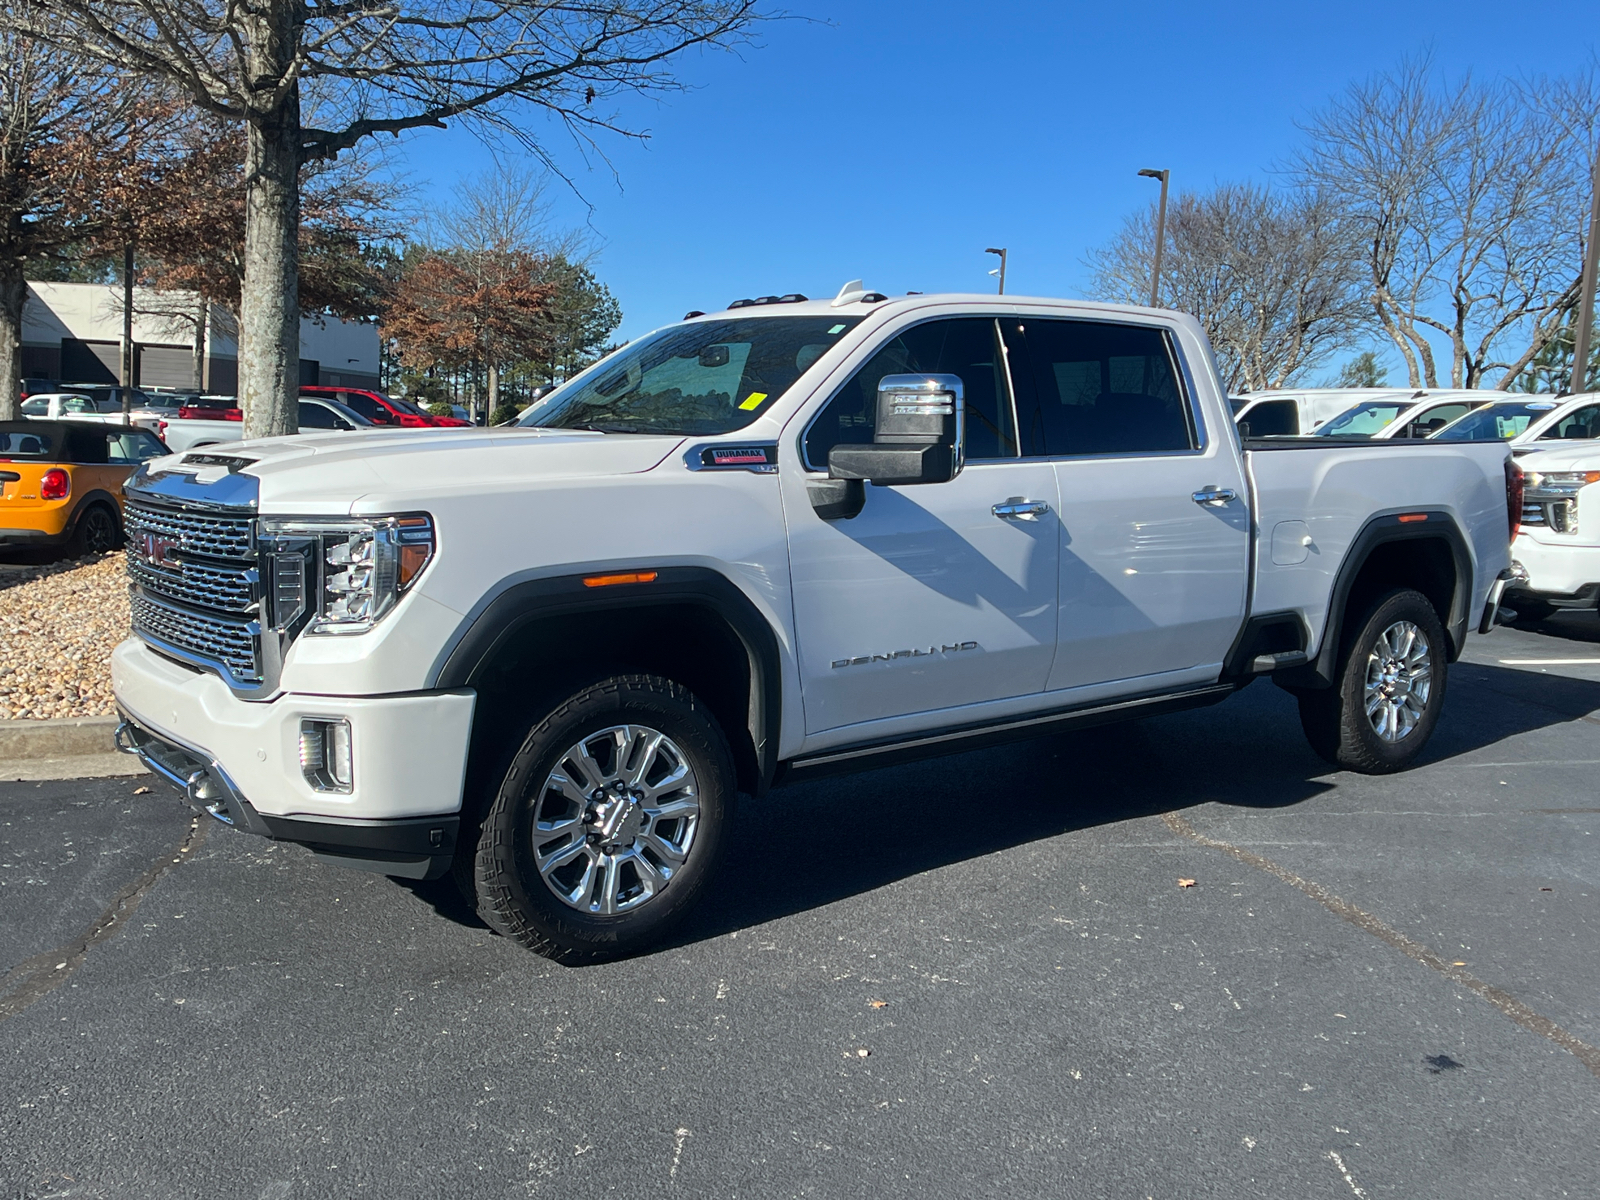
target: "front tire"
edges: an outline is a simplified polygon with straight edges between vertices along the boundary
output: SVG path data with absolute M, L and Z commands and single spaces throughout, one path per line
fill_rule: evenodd
M 1446 633 L 1429 599 L 1413 589 L 1400 589 L 1383 596 L 1369 609 L 1354 637 L 1342 648 L 1339 672 L 1331 688 L 1298 693 L 1302 727 L 1313 749 L 1331 764 L 1370 775 L 1403 771 L 1423 751 L 1437 723 L 1445 695 L 1448 669 Z
M 727 742 L 715 719 L 690 692 L 670 680 L 650 675 L 623 675 L 602 680 L 571 695 L 530 728 L 485 817 L 472 871 L 480 916 L 498 932 L 553 960 L 573 965 L 629 955 L 655 946 L 695 903 L 719 855 L 735 793 L 734 767 Z

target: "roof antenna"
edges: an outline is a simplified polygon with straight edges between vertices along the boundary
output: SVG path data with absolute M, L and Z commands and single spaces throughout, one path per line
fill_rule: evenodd
M 857 279 L 845 283 L 831 304 L 832 307 L 841 307 L 858 301 L 866 294 L 862 280 Z

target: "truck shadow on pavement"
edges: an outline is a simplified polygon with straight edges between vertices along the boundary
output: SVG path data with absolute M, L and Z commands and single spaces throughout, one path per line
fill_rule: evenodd
M 1256 809 L 1291 807 L 1338 788 L 1342 774 L 1312 753 L 1302 735 L 1293 698 L 1267 683 L 1257 683 L 1219 706 L 1132 724 L 1087 730 L 867 773 L 795 785 L 742 805 L 720 872 L 672 943 L 681 946 L 842 900 L 920 873 L 1047 838 L 1213 802 Z M 1453 665 L 1445 715 L 1417 768 L 1484 749 L 1525 732 L 1586 719 L 1600 725 L 1600 683 L 1464 662 Z
M 1337 789 L 1344 776 L 1312 753 L 1302 735 L 1293 698 L 1263 680 L 1214 707 L 1129 724 L 1096 728 L 778 789 L 760 801 L 742 797 L 722 864 L 697 908 L 661 950 L 674 949 L 869 892 L 914 875 L 1060 835 L 1189 808 L 1207 802 L 1257 809 L 1288 808 Z M 1599 724 L 1600 682 L 1460 661 L 1452 666 L 1445 714 L 1417 769 L 1488 748 L 1524 733 L 1577 721 Z M 447 878 L 426 884 L 401 882 L 448 920 L 478 929 L 484 926 Z

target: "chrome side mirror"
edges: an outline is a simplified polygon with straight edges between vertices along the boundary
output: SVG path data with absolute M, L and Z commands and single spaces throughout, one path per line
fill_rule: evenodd
M 829 478 L 835 480 L 859 480 L 887 486 L 948 482 L 959 474 L 964 464 L 964 388 L 960 377 L 943 374 L 901 374 L 884 376 L 878 385 L 874 441 L 870 445 L 836 445 L 829 453 Z

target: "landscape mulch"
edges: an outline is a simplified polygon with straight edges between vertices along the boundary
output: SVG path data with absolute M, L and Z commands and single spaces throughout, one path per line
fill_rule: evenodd
M 120 551 L 93 558 L 29 566 L 6 565 L 0 571 L 0 719 L 34 719 L 110 715 L 114 712 L 109 658 L 115 646 L 129 635 L 130 615 L 124 553 Z

